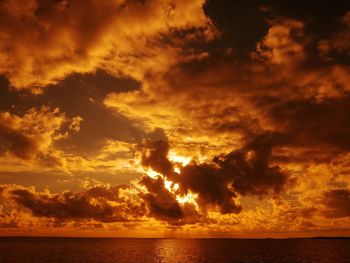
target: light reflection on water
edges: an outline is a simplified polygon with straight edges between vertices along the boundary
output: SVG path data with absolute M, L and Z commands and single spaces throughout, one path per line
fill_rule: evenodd
M 124 262 L 164 262 L 169 263 L 178 262 L 182 263 L 205 262 L 309 262 L 325 263 L 329 262 L 350 263 L 350 240 L 332 239 L 317 240 L 310 239 L 271 240 L 237 239 L 106 239 L 62 238 L 0 238 L 0 262 L 9 262 L 13 263 L 20 262 Z

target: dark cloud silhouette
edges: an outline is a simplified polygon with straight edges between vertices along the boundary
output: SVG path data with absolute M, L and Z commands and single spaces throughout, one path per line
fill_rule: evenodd
M 272 149 L 280 144 L 284 141 L 284 137 L 282 135 L 274 133 L 267 133 L 256 137 L 244 147 L 240 150 L 234 151 L 229 154 L 222 160 L 218 159 L 218 163 L 222 169 L 231 173 L 233 178 L 233 187 L 235 191 L 243 195 L 249 194 L 258 195 L 268 194 L 271 191 L 277 193 L 281 192 L 288 181 L 287 176 L 280 168 L 279 166 L 270 164 L 270 160 L 272 155 Z
M 22 189 L 14 189 L 10 191 L 10 196 L 15 202 L 31 211 L 34 216 L 53 218 L 57 220 L 87 220 L 92 219 L 103 222 L 121 222 L 130 220 L 134 217 L 141 217 L 144 213 L 144 208 L 143 204 L 129 203 L 122 198 L 119 193 L 119 190 L 126 187 L 121 186 L 108 188 L 98 187 L 91 188 L 83 192 L 79 192 L 75 193 L 67 191 L 61 195 L 36 192 L 24 188 Z M 115 204 L 111 205 L 109 201 L 113 201 Z
M 239 213 L 242 208 L 236 203 L 234 199 L 238 194 L 245 195 L 256 195 L 260 196 L 272 193 L 280 193 L 284 188 L 288 181 L 287 175 L 276 165 L 270 165 L 270 161 L 273 147 L 283 142 L 284 138 L 281 134 L 267 133 L 257 137 L 242 148 L 225 155 L 215 157 L 212 163 L 198 163 L 194 161 L 187 165 L 181 168 L 180 173 L 174 173 L 172 164 L 167 157 L 169 149 L 169 145 L 166 141 L 147 142 L 149 152 L 147 156 L 143 155 L 142 163 L 145 167 L 149 167 L 179 184 L 180 190 L 184 195 L 191 191 L 197 194 L 200 207 L 205 210 L 211 206 L 217 206 L 222 213 Z M 180 210 L 174 206 L 172 211 L 175 215 L 180 216 Z M 164 187 L 159 177 L 156 185 Z M 152 178 L 145 182 L 151 182 Z M 155 189 L 151 187 L 150 192 Z
M 149 167 L 158 172 L 166 175 L 173 172 L 173 164 L 169 161 L 167 156 L 170 148 L 170 146 L 167 141 L 160 140 L 156 141 L 145 140 L 143 143 L 139 144 L 138 148 L 141 152 L 142 156 L 141 158 L 141 162 L 144 167 Z
M 186 191 L 190 190 L 199 194 L 199 201 L 204 207 L 211 204 L 219 206 L 222 213 L 239 213 L 242 208 L 233 201 L 237 194 L 246 195 L 257 195 L 261 196 L 271 192 L 280 193 L 288 182 L 287 175 L 276 165 L 269 165 L 272 148 L 278 143 L 279 135 L 267 133 L 256 138 L 241 149 L 232 152 L 227 155 L 219 156 L 214 158 L 213 163 L 203 164 L 192 163 L 184 167 L 181 171 L 181 175 L 176 176 L 175 180 L 180 183 L 181 187 Z
M 69 221 L 82 222 L 92 220 L 105 223 L 138 221 L 144 217 L 151 217 L 166 222 L 171 225 L 180 225 L 197 223 L 206 219 L 198 213 L 193 203 L 186 203 L 180 204 L 176 198 L 175 194 L 168 191 L 165 187 L 164 181 L 160 176 L 154 179 L 147 176 L 143 176 L 138 183 L 146 188 L 146 192 L 141 191 L 137 193 L 129 191 L 132 186 L 126 185 L 119 185 L 110 187 L 106 186 L 95 186 L 79 192 L 64 191 L 62 194 L 52 194 L 48 191 L 42 192 L 36 191 L 31 188 L 20 187 L 15 185 L 5 185 L 0 188 L 0 199 L 11 209 L 13 209 L 10 203 L 12 201 L 22 209 L 27 209 L 36 217 L 53 218 L 59 225 Z
M 307 100 L 291 100 L 277 105 L 271 109 L 269 116 L 276 124 L 276 128 L 286 135 L 292 145 L 300 146 L 321 147 L 325 148 L 330 146 L 346 151 L 350 150 L 350 128 L 349 130 L 350 117 L 347 113 L 350 109 L 350 100 L 348 96 L 340 98 L 328 100 L 324 102 L 318 102 Z
M 0 140 L 2 141 L 0 149 L 1 152 L 6 150 L 8 149 L 16 156 L 23 159 L 30 159 L 34 157 L 38 151 L 39 147 L 36 141 L 26 136 L 20 132 L 12 129 L 3 125 L 0 122 Z M 5 146 L 9 143 L 8 147 Z
M 350 215 L 350 190 L 346 189 L 334 189 L 336 190 L 331 190 L 325 193 L 323 199 L 323 203 L 326 207 L 326 210 L 322 213 L 328 218 L 336 218 L 349 217 Z
M 301 20 L 306 22 L 306 29 L 307 33 L 313 36 L 316 40 L 310 48 L 310 51 L 315 48 L 317 41 L 324 38 L 329 38 L 332 34 L 340 29 L 339 24 L 339 18 L 344 15 L 350 9 L 350 5 L 348 1 L 340 0 L 332 1 L 328 0 L 322 1 L 304 1 L 300 0 L 294 1 L 264 0 L 252 0 L 248 1 L 240 0 L 235 1 L 215 0 L 208 0 L 204 7 L 206 14 L 212 18 L 216 26 L 222 31 L 223 35 L 215 44 L 214 47 L 233 47 L 235 56 L 246 55 L 255 49 L 256 45 L 268 31 L 271 21 L 285 18 Z
M 149 215 L 157 219 L 167 221 L 172 224 L 180 225 L 186 222 L 196 220 L 194 221 L 198 221 L 194 218 L 199 216 L 193 204 L 179 204 L 176 198 L 176 195 L 170 192 L 165 188 L 164 181 L 160 176 L 154 179 L 147 176 L 144 176 L 139 182 L 146 187 L 149 193 L 142 193 L 140 194 L 143 199 L 146 203 L 149 209 Z
M 199 204 L 202 209 L 206 209 L 211 206 L 215 206 L 219 207 L 221 213 L 237 213 L 241 211 L 241 207 L 234 201 L 236 194 L 230 185 L 230 182 L 232 185 L 232 179 L 227 173 L 211 164 L 201 164 L 191 163 L 183 168 L 181 171 L 181 175 L 175 177 L 174 180 L 180 184 L 181 190 L 186 193 L 190 190 L 193 192 L 198 194 L 198 198 Z

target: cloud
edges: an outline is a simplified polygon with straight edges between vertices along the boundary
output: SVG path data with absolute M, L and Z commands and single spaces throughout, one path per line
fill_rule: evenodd
M 17 187 L 12 186 L 7 188 L 4 194 L 8 199 L 13 200 L 16 204 L 25 209 L 31 211 L 32 215 L 36 217 L 41 217 L 52 218 L 58 221 L 85 220 L 93 220 L 101 222 L 116 222 L 131 221 L 143 216 L 145 212 L 143 203 L 132 202 L 132 198 L 128 192 L 128 186 L 105 187 L 99 186 L 92 187 L 82 192 L 78 192 L 74 193 L 69 191 L 65 191 L 60 195 L 51 193 L 47 191 L 43 192 L 38 192 L 31 188 Z
M 5 113 L 1 114 L 1 123 L 2 121 L 1 130 L 1 137 L 7 141 L 11 142 L 10 150 L 17 156 L 21 158 L 31 158 L 32 155 L 36 152 L 38 147 L 35 143 L 35 142 L 30 140 L 30 139 L 19 132 L 15 130 L 13 126 L 18 126 L 19 125 L 15 125 L 16 120 L 19 121 L 19 118 L 12 118 L 12 116 L 7 113 L 8 114 Z
M 283 104 L 277 105 L 271 109 L 270 117 L 275 123 L 277 128 L 283 133 L 287 135 L 294 144 L 302 146 L 319 147 L 324 148 L 335 147 L 341 150 L 348 151 L 350 145 L 348 139 L 349 136 L 347 127 L 349 122 L 348 115 L 344 113 L 348 111 L 349 99 L 348 95 L 342 98 L 329 100 L 323 103 L 319 103 L 307 100 L 291 100 Z
M 198 194 L 198 202 L 201 208 L 206 210 L 211 207 L 214 208 L 218 207 L 221 213 L 239 213 L 241 210 L 241 206 L 237 204 L 234 199 L 237 195 L 231 187 L 232 179 L 229 175 L 209 164 L 190 164 L 181 169 L 181 177 L 174 179 L 174 181 L 180 184 L 181 188 L 185 193 L 190 190 Z
M 327 218 L 336 218 L 349 217 L 350 215 L 350 191 L 347 189 L 334 189 L 336 190 L 331 190 L 325 193 L 323 199 L 323 204 L 325 205 L 326 209 L 323 213 Z
M 203 210 L 212 207 L 218 207 L 221 213 L 239 213 L 242 208 L 235 200 L 238 194 L 243 195 L 255 195 L 262 196 L 273 192 L 277 194 L 280 193 L 288 182 L 287 174 L 281 170 L 279 166 L 270 164 L 272 149 L 282 141 L 278 134 L 271 134 L 267 133 L 259 136 L 240 149 L 235 150 L 228 154 L 215 157 L 212 162 L 204 163 L 198 163 L 194 160 L 188 164 L 181 167 L 179 172 L 176 172 L 172 163 L 168 160 L 169 148 L 168 142 L 163 141 L 147 142 L 146 146 L 149 151 L 147 155 L 142 155 L 142 165 L 164 175 L 167 179 L 179 184 L 179 192 L 186 195 L 190 191 L 198 195 L 198 203 Z M 160 181 L 158 184 L 163 185 Z
M 241 207 L 234 202 L 234 198 L 238 195 L 265 195 L 271 192 L 280 193 L 288 182 L 287 175 L 277 166 L 271 166 L 269 163 L 274 142 L 272 134 L 268 134 L 256 139 L 241 149 L 236 150 L 226 155 L 215 157 L 212 164 L 199 164 L 193 163 L 181 169 L 181 175 L 174 181 L 178 181 L 185 191 L 190 190 L 199 194 L 199 203 L 204 206 L 212 204 L 219 206 L 222 213 L 237 213 L 241 211 Z
M 88 186 L 84 191 L 74 192 L 66 190 L 60 194 L 56 194 L 52 193 L 47 190 L 41 192 L 34 189 L 33 187 L 29 188 L 17 185 L 4 185 L 1 187 L 0 198 L 8 211 L 17 211 L 17 213 L 29 212 L 35 218 L 42 218 L 53 219 L 59 224 L 67 224 L 72 221 L 79 222 L 88 222 L 92 220 L 96 222 L 108 223 L 148 221 L 152 218 L 165 222 L 171 225 L 176 225 L 193 224 L 206 219 L 196 211 L 196 207 L 191 203 L 184 203 L 180 204 L 175 195 L 165 188 L 163 179 L 159 177 L 155 179 L 143 175 L 137 182 L 138 186 L 146 187 L 146 191 L 137 190 L 138 188 L 132 185 L 119 185 L 115 186 L 101 185 Z M 9 218 L 4 218 L 1 222 L 7 222 Z
M 159 176 L 154 179 L 147 176 L 143 176 L 140 180 L 140 184 L 146 187 L 147 191 L 146 193 L 140 193 L 141 197 L 146 203 L 149 210 L 149 216 L 153 217 L 157 219 L 166 221 L 173 225 L 179 225 L 198 222 L 201 219 L 198 212 L 193 204 L 189 203 L 180 204 L 178 200 L 176 199 L 176 195 L 168 191 L 165 187 L 165 183 L 163 179 Z
M 61 194 L 54 194 L 47 191 L 39 192 L 34 189 L 16 186 L 7 186 L 1 187 L 2 196 L 8 200 L 12 200 L 22 209 L 28 209 L 34 217 L 50 218 L 64 222 L 68 221 L 93 220 L 107 223 L 129 221 L 146 217 L 164 221 L 171 225 L 181 225 L 192 224 L 209 220 L 206 215 L 211 209 L 217 210 L 224 214 L 241 212 L 242 208 L 238 201 L 238 196 L 253 195 L 263 196 L 272 192 L 277 194 L 281 192 L 288 181 L 286 174 L 282 172 L 278 166 L 273 166 L 269 164 L 272 148 L 279 143 L 277 136 L 270 134 L 266 134 L 253 140 L 243 148 L 215 158 L 212 162 L 200 163 L 193 161 L 186 165 L 181 166 L 177 172 L 174 168 L 180 164 L 168 159 L 170 146 L 164 141 L 146 141 L 137 147 L 142 151 L 141 164 L 146 168 L 150 168 L 159 173 L 156 177 L 144 175 L 130 185 L 108 186 L 98 185 L 92 186 L 86 185 L 86 190 L 78 192 L 65 191 Z
M 121 74 L 135 72 L 135 78 L 143 74 L 140 70 L 135 71 L 135 63 L 144 63 L 144 68 L 156 64 L 151 61 L 163 56 L 154 51 L 168 49 L 162 47 L 162 36 L 172 30 L 195 28 L 207 28 L 210 23 L 202 10 L 203 0 L 188 1 L 178 0 L 170 0 L 164 1 L 154 0 L 144 1 L 126 0 L 110 1 L 106 0 L 100 1 L 88 0 L 84 4 L 74 1 L 29 0 L 24 6 L 21 1 L 13 0 L 0 3 L 0 10 L 3 15 L 0 21 L 0 29 L 2 33 L 0 39 L 0 72 L 8 78 L 12 86 L 17 89 L 29 88 L 34 92 L 38 92 L 38 88 L 54 83 L 72 73 L 82 73 L 93 72 L 98 68 L 112 68 L 117 64 L 116 73 Z M 150 47 L 148 42 L 152 42 Z
M 350 54 L 349 52 L 350 50 L 349 42 L 350 34 L 350 12 L 348 12 L 341 18 L 341 22 L 339 28 L 341 28 L 342 29 L 337 31 L 339 32 L 334 32 L 330 38 L 331 39 L 323 39 L 318 42 L 319 46 L 318 47 L 321 54 L 327 60 L 333 60 L 332 56 L 341 54 L 347 56 L 347 58 Z
M 168 155 L 170 147 L 168 142 L 162 140 L 154 141 L 147 140 L 138 145 L 138 149 L 140 149 L 142 153 L 141 160 L 141 164 L 145 167 L 151 167 L 155 171 L 166 175 L 173 172 L 173 165 L 168 159 Z
M 276 64 L 287 64 L 292 65 L 299 62 L 305 58 L 304 47 L 303 43 L 299 43 L 303 40 L 305 41 L 305 36 L 303 32 L 304 25 L 301 21 L 289 20 L 284 20 L 272 26 L 271 26 L 263 40 L 259 42 L 257 46 L 257 50 L 261 56 L 268 59 L 271 63 Z
M 315 204 L 311 198 L 319 199 L 320 189 L 310 190 L 313 184 L 321 185 L 325 182 L 332 182 L 337 172 L 332 160 L 347 152 L 346 107 L 348 96 L 348 66 L 340 63 L 335 59 L 331 62 L 326 62 L 321 54 L 312 51 L 318 40 L 308 33 L 309 27 L 308 21 L 281 17 L 271 21 L 265 36 L 256 45 L 256 50 L 244 61 L 235 62 L 234 55 L 219 62 L 215 61 L 214 55 L 209 52 L 207 57 L 200 61 L 182 61 L 155 75 L 150 74 L 143 81 L 144 86 L 141 90 L 124 93 L 110 93 L 105 100 L 105 105 L 116 110 L 146 129 L 163 128 L 168 138 L 167 142 L 147 142 L 142 151 L 143 166 L 163 175 L 165 180 L 169 180 L 178 185 L 177 194 L 195 193 L 200 212 L 220 211 L 222 217 L 228 215 L 239 218 L 244 218 L 253 211 L 245 209 L 246 201 L 256 197 L 265 200 L 271 198 L 283 199 L 286 194 L 292 199 L 297 195 L 299 210 L 293 208 L 291 202 L 283 208 L 275 208 L 271 213 L 278 218 L 273 224 L 289 221 L 299 220 L 293 227 L 297 229 L 308 224 L 301 214 Z M 170 146 L 172 150 L 194 161 L 177 168 L 169 159 Z M 328 168 L 319 170 L 323 175 L 318 182 L 315 178 L 320 162 Z M 312 182 L 304 183 L 308 175 L 313 176 Z M 327 228 L 327 223 L 320 220 L 321 227 Z M 309 195 L 305 194 L 300 191 L 308 191 Z
M 335 60 L 331 63 L 325 62 L 320 54 L 310 51 L 317 42 L 306 30 L 308 22 L 287 18 L 282 18 L 272 21 L 266 35 L 257 44 L 257 48 L 245 62 L 233 62 L 228 59 L 215 63 L 210 53 L 208 58 L 201 61 L 189 61 L 173 65 L 161 74 L 150 75 L 143 80 L 143 89 L 126 93 L 112 93 L 107 96 L 104 102 L 107 107 L 114 109 L 145 129 L 163 128 L 175 150 L 186 152 L 195 145 L 201 146 L 193 155 L 203 154 L 212 157 L 223 152 L 229 152 L 233 147 L 238 148 L 258 135 L 271 131 L 282 134 L 288 139 L 279 146 L 288 147 L 293 151 L 301 147 L 315 148 L 327 143 L 333 147 L 342 148 L 340 141 L 346 137 L 344 126 L 346 122 L 345 106 L 348 95 L 348 80 L 349 66 L 339 63 Z M 325 125 L 323 118 L 331 118 L 332 114 L 339 116 L 329 121 L 335 125 Z
M 22 159 L 32 159 L 36 157 L 40 154 L 47 154 L 51 145 L 56 141 L 65 138 L 69 136 L 69 131 L 79 131 L 80 123 L 83 119 L 78 116 L 71 119 L 67 118 L 64 113 L 61 113 L 58 108 L 54 109 L 44 106 L 40 108 L 31 108 L 22 116 L 18 116 L 9 112 L 0 112 L 0 137 L 9 145 L 1 150 L 6 151 L 7 150 L 15 156 Z M 67 129 L 64 130 L 64 125 L 68 125 Z
M 273 148 L 283 142 L 283 136 L 272 133 L 267 133 L 258 136 L 251 141 L 241 150 L 237 150 L 232 152 L 223 159 L 225 160 L 219 160 L 220 165 L 225 169 L 231 170 L 234 178 L 233 186 L 236 191 L 241 194 L 251 194 L 260 195 L 268 193 L 271 190 L 276 193 L 281 192 L 288 181 L 286 172 L 285 174 L 278 165 L 270 165 L 272 152 Z
M 40 95 L 43 103 L 53 86 L 40 90 L 44 86 L 58 82 L 70 74 L 72 79 L 84 84 L 78 90 L 75 82 L 62 81 L 62 94 L 50 99 L 61 98 L 64 112 L 36 107 L 26 112 L 6 110 L 0 116 L 0 138 L 6 162 L 0 158 L 0 165 L 14 166 L 13 160 L 38 160 L 48 168 L 59 164 L 75 175 L 59 188 L 78 186 L 85 176 L 83 186 L 95 179 L 105 183 L 109 180 L 115 184 L 139 177 L 129 188 L 104 186 L 88 188 L 77 192 L 71 190 L 61 194 L 21 187 L 5 191 L 19 211 L 31 212 L 32 219 L 52 219 L 67 224 L 73 222 L 84 229 L 86 220 L 99 221 L 103 227 L 118 222 L 134 224 L 137 219 L 144 220 L 144 227 L 158 226 L 197 231 L 216 231 L 224 233 L 271 233 L 297 231 L 331 231 L 336 228 L 348 229 L 346 202 L 349 179 L 349 79 L 348 48 L 349 13 L 347 8 L 326 7 L 323 3 L 316 8 L 313 3 L 293 4 L 276 1 L 253 2 L 242 4 L 221 2 L 226 12 L 214 10 L 221 1 L 208 1 L 203 11 L 204 0 L 187 1 L 181 0 L 117 1 L 87 1 L 83 4 L 70 1 L 28 1 L 25 5 L 14 0 L 1 3 L 0 29 L 4 33 L 0 38 L 0 73 L 4 75 L 18 94 L 26 94 L 19 89 L 46 92 Z M 94 72 L 103 79 L 113 76 L 107 83 L 98 81 L 94 92 L 87 88 L 88 75 L 81 74 Z M 80 118 L 67 118 L 71 111 L 85 111 L 83 126 Z M 72 142 L 65 139 L 73 133 L 82 147 L 76 152 Z M 223 30 L 218 35 L 210 22 L 213 13 L 215 25 Z M 85 147 L 90 141 L 91 135 L 97 139 L 94 147 Z M 84 98 L 85 102 L 76 107 L 70 102 Z M 260 24 L 239 25 L 244 21 L 256 21 Z M 120 77 L 126 77 L 133 82 L 115 81 Z M 10 224 L 12 217 L 6 217 L 4 225 Z M 237 35 L 244 35 L 241 43 Z

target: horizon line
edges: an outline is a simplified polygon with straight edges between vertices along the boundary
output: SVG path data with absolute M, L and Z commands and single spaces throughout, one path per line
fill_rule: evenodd
M 300 237 L 108 237 L 86 236 L 49 236 L 41 235 L 43 236 L 17 235 L 10 235 L 6 236 L 0 236 L 0 238 L 55 238 L 88 239 L 253 239 L 257 240 L 258 239 L 265 240 L 274 239 L 278 240 L 299 239 L 350 239 L 350 236 L 322 236 Z

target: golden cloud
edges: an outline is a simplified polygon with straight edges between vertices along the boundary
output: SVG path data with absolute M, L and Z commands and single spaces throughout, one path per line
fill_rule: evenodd
M 3 149 L 7 150 L 15 156 L 22 159 L 32 159 L 41 154 L 45 155 L 49 153 L 50 147 L 55 141 L 69 137 L 69 131 L 79 131 L 80 122 L 82 121 L 82 118 L 78 116 L 71 119 L 68 119 L 65 114 L 60 112 L 58 108 L 54 109 L 44 106 L 40 108 L 31 108 L 22 116 L 18 116 L 9 112 L 0 112 L 0 136 L 8 144 L 8 148 Z M 64 132 L 63 127 L 68 123 L 68 127 Z
M 86 1 L 82 3 L 75 1 L 45 1 L 29 0 L 24 6 L 22 1 L 13 0 L 0 3 L 0 11 L 3 15 L 0 21 L 0 29 L 2 33 L 0 37 L 0 72 L 8 78 L 12 86 L 17 89 L 29 88 L 34 92 L 38 92 L 38 88 L 54 83 L 72 73 L 82 73 L 93 72 L 98 68 L 113 68 L 117 74 L 131 74 L 135 69 L 136 63 L 141 64 L 145 71 L 149 67 L 162 66 L 161 61 L 171 59 L 171 56 L 176 54 L 176 48 L 167 47 L 163 44 L 162 35 L 174 30 L 192 28 L 208 28 L 207 35 L 211 34 L 209 28 L 210 22 L 202 10 L 203 0 L 195 1 L 171 0 L 164 1 L 156 0 L 143 2 L 131 0 L 105 1 Z M 146 73 L 137 70 L 132 76 L 136 78 Z M 165 51 L 166 55 L 159 55 L 160 51 Z

